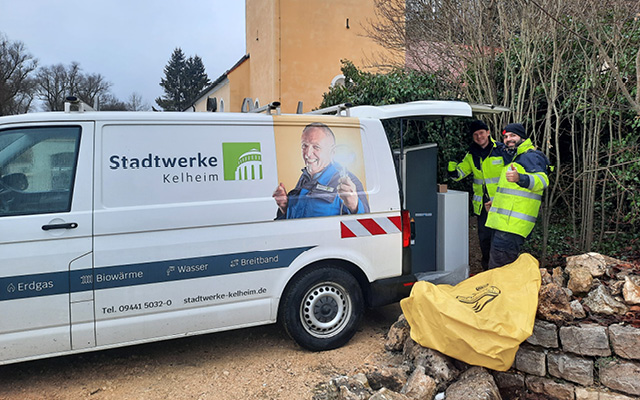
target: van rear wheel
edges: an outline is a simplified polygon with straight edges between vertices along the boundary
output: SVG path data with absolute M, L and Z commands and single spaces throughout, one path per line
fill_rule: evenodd
M 347 343 L 356 332 L 364 311 L 364 305 L 362 291 L 356 279 L 349 273 L 342 269 L 330 265 L 303 273 L 292 282 L 283 297 L 280 309 L 280 320 L 288 334 L 302 347 L 315 351 L 334 349 Z

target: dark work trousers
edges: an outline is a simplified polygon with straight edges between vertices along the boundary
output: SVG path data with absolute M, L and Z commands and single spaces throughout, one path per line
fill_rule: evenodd
M 491 245 L 495 230 L 486 226 L 487 215 L 488 215 L 486 208 L 482 204 L 481 209 L 481 214 L 477 216 L 477 226 L 479 243 L 482 255 L 481 264 L 483 270 L 487 270 L 489 262 Z
M 497 268 L 512 263 L 518 258 L 521 247 L 525 240 L 522 236 L 515 234 L 498 230 L 496 230 L 493 237 L 491 245 L 489 265 L 489 269 Z

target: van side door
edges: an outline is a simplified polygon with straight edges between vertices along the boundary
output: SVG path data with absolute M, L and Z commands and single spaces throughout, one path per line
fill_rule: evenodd
M 86 292 L 92 298 L 91 268 L 92 234 L 92 186 L 93 122 L 56 124 L 36 124 L 1 127 L 0 132 L 0 310 L 0 362 L 11 360 L 24 360 L 38 356 L 65 352 L 73 349 L 71 291 Z M 90 315 L 82 315 L 90 328 L 81 347 L 91 346 L 95 341 L 93 331 L 93 305 Z M 83 265 L 84 269 L 71 274 L 71 265 Z

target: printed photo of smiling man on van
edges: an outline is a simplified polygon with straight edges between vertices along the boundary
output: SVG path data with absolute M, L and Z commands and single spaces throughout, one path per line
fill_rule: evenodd
M 361 181 L 343 165 L 336 160 L 336 139 L 334 134 L 328 126 L 322 123 L 311 123 L 302 130 L 301 143 L 302 158 L 305 166 L 297 183 L 289 193 L 282 182 L 274 191 L 273 196 L 278 207 L 276 219 L 287 219 L 365 213 L 369 213 L 369 204 Z

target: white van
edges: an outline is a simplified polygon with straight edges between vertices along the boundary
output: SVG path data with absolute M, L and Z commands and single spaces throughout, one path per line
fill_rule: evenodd
M 297 344 L 315 351 L 341 346 L 354 335 L 365 306 L 385 305 L 407 295 L 416 277 L 408 256 L 410 236 L 409 212 L 404 212 L 393 156 L 379 118 L 317 115 L 271 115 L 240 113 L 190 113 L 86 112 L 81 108 L 76 111 L 27 114 L 0 118 L 0 364 L 108 348 L 271 323 L 280 321 Z M 322 146 L 312 143 L 302 133 L 308 125 L 325 132 L 332 147 L 327 168 L 333 167 L 334 178 L 321 180 L 305 172 L 321 159 Z M 452 115 L 471 116 L 469 104 L 456 102 L 422 102 L 422 113 L 444 104 Z M 357 188 L 357 208 L 344 207 L 348 194 L 335 183 Z M 288 207 L 280 207 L 274 195 L 281 186 L 287 194 Z

